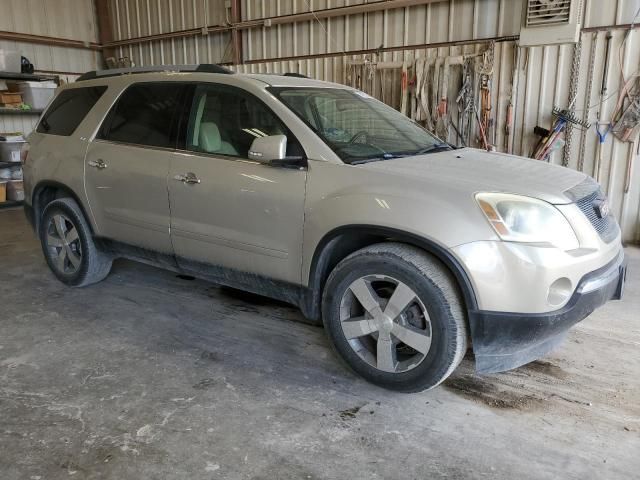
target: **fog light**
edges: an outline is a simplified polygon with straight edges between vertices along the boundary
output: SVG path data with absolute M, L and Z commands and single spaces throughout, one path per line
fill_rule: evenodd
M 553 306 L 557 306 L 562 304 L 566 302 L 572 293 L 572 283 L 567 277 L 563 277 L 558 279 L 551 284 L 549 288 L 548 295 L 547 299 L 549 304 Z

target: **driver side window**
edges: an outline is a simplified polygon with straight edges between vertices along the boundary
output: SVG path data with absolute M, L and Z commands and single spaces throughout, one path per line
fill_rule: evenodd
M 282 123 L 263 103 L 252 95 L 237 88 L 214 84 L 198 85 L 195 90 L 187 132 L 186 145 L 187 150 L 212 154 L 244 158 L 248 158 L 248 152 L 252 143 L 255 138 L 273 135 L 286 135 L 290 143 L 295 140 Z

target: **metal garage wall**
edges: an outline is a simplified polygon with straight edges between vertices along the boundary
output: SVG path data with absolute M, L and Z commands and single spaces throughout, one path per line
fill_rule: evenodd
M 419 57 L 438 57 L 483 52 L 487 47 L 487 40 L 495 39 L 492 103 L 495 122 L 495 144 L 499 150 L 529 156 L 537 139 L 533 132 L 533 126 L 551 127 L 553 105 L 568 107 L 574 45 L 519 48 L 515 40 L 520 31 L 525 0 L 444 0 L 405 8 L 285 24 L 277 24 L 242 30 L 243 65 L 234 67 L 243 72 L 300 72 L 315 78 L 350 84 L 348 62 L 373 56 L 371 51 L 383 47 L 377 61 L 413 63 Z M 640 0 L 584 0 L 583 34 L 576 76 L 577 80 L 576 113 L 588 121 L 607 121 L 615 107 L 623 81 L 637 74 L 640 63 L 640 31 L 614 27 L 632 23 L 640 4 Z M 111 0 L 115 40 L 212 25 L 223 25 L 229 22 L 225 12 L 230 3 L 220 0 Z M 609 135 L 604 145 L 600 180 L 622 225 L 624 240 L 640 242 L 640 171 L 637 146 L 621 142 Z M 139 65 L 167 63 L 229 62 L 232 58 L 232 43 L 229 31 L 201 36 L 162 40 L 118 48 L 118 55 L 129 57 Z M 242 21 L 376 2 L 357 0 L 241 0 Z M 574 128 L 568 135 L 570 146 L 552 155 L 551 162 L 581 169 L 592 176 L 597 149 L 596 129 L 592 126 L 587 132 Z M 609 96 L 598 118 L 597 113 L 606 43 L 604 31 L 589 31 L 595 27 L 609 27 L 612 33 L 610 66 L 607 82 Z M 397 78 L 387 82 L 382 92 L 371 92 L 395 107 L 399 106 L 400 82 Z M 448 90 L 452 116 L 456 113 L 455 97 L 460 86 L 460 72 L 454 68 Z M 514 121 L 510 136 L 505 133 L 507 104 L 514 98 Z M 629 174 L 628 162 L 633 156 L 637 167 Z
M 375 49 L 380 46 L 391 47 L 487 38 L 503 35 L 518 35 L 520 28 L 523 2 L 519 0 L 446 0 L 438 2 L 397 9 L 359 14 L 294 24 L 255 28 L 243 33 L 245 61 L 360 50 Z M 318 0 L 242 0 L 242 20 L 247 20 L 306 12 L 340 7 L 369 3 L 379 3 L 378 1 Z
M 95 14 L 92 1 L 82 0 L 0 0 L 0 30 L 4 31 L 63 38 L 88 42 L 98 42 Z M 86 49 L 69 48 L 22 42 L 0 40 L 0 49 L 18 51 L 35 65 L 37 72 L 59 74 L 63 81 L 73 81 L 80 73 L 97 69 L 101 62 L 101 56 L 99 52 Z M 6 132 L 17 131 L 30 132 L 37 121 L 37 116 L 17 115 L 0 115 L 0 131 Z
M 136 37 L 160 34 L 193 28 L 199 28 L 211 25 L 221 25 L 228 22 L 225 12 L 225 0 L 111 0 L 110 6 L 112 17 L 114 40 L 121 40 Z M 131 60 L 138 66 L 157 64 L 177 64 L 222 63 L 231 61 L 232 57 L 231 35 L 227 32 L 162 40 L 117 48 L 117 55 Z

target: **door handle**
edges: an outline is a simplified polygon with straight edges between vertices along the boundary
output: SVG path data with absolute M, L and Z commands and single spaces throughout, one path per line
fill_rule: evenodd
M 202 181 L 198 178 L 197 178 L 195 174 L 191 172 L 189 172 L 183 175 L 177 175 L 173 178 L 186 184 L 198 184 Z
M 90 160 L 88 163 L 89 166 L 94 167 L 99 169 L 103 169 L 107 167 L 107 164 L 101 159 L 97 159 L 99 160 Z

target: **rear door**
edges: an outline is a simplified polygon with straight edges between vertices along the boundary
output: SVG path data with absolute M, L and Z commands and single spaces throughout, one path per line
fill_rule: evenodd
M 258 98 L 242 89 L 226 85 L 206 83 L 195 88 L 189 117 L 182 151 L 177 152 L 171 163 L 169 178 L 172 241 L 179 266 L 189 270 L 207 269 L 212 274 L 222 273 L 214 267 L 223 267 L 294 283 L 300 283 L 302 238 L 306 177 L 306 170 L 272 167 L 248 160 L 248 151 L 253 139 L 259 136 L 287 134 L 289 155 L 303 155 L 301 146 L 274 113 Z
M 95 140 L 90 144 L 85 160 L 85 187 L 90 206 L 101 236 L 139 247 L 164 253 L 171 254 L 172 249 L 169 230 L 170 224 L 167 178 L 171 157 L 175 150 L 175 125 L 178 115 L 180 95 L 184 88 L 183 84 L 171 82 L 132 84 L 123 92 L 105 120 Z

